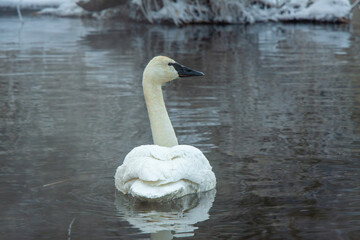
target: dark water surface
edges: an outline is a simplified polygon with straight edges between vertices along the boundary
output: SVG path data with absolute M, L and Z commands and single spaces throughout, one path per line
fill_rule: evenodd
M 17 17 L 0 17 L 0 239 L 149 239 L 167 239 L 181 237 L 194 239 L 360 239 L 360 25 L 262 24 L 244 26 L 191 26 L 180 28 L 128 23 L 109 23 L 92 20 L 66 19 L 47 17 L 24 17 L 25 23 L 22 27 Z M 142 71 L 149 59 L 161 53 L 195 69 L 205 72 L 206 77 L 177 80 L 164 87 L 168 110 L 180 142 L 200 148 L 209 159 L 218 180 L 216 191 L 162 205 L 142 204 L 115 192 L 113 175 L 125 156 L 133 147 L 153 142 L 141 88 Z

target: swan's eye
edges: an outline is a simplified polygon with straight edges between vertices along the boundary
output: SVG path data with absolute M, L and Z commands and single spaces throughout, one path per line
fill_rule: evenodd
M 173 66 L 175 64 L 171 62 L 167 64 L 169 65 L 167 66 Z

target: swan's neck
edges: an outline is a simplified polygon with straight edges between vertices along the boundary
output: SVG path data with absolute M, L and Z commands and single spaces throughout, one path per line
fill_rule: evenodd
M 150 121 L 153 139 L 155 145 L 171 147 L 179 144 L 178 143 L 174 130 L 167 112 L 162 93 L 161 85 L 144 79 L 143 82 L 143 87 L 145 99 L 146 104 Z

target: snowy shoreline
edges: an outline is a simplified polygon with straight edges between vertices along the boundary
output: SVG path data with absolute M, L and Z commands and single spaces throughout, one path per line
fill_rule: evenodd
M 179 0 L 175 2 L 171 0 L 138 0 L 122 1 L 121 5 L 103 9 L 100 11 L 88 11 L 77 5 L 80 0 L 0 0 L 0 10 L 8 9 L 15 9 L 19 6 L 22 11 L 33 11 L 39 14 L 53 15 L 63 17 L 92 17 L 100 19 L 106 19 L 118 17 L 125 17 L 139 21 L 144 20 L 151 23 L 166 22 L 171 22 L 177 25 L 191 24 L 196 23 L 227 24 L 241 24 L 272 21 L 298 21 L 331 22 L 348 22 L 351 18 L 351 11 L 352 7 L 349 0 L 256 0 L 252 1 L 248 0 L 211 0 L 207 1 L 195 0 L 191 1 Z M 103 3 L 110 0 L 81 0 L 82 3 L 94 2 L 95 1 Z
M 51 7 L 55 8 L 60 6 L 64 1 L 60 0 L 1 0 L 0 3 L 0 8 L 6 8 L 8 9 L 17 8 L 18 5 L 20 5 L 22 9 L 27 10 L 35 10 L 42 9 L 47 7 Z

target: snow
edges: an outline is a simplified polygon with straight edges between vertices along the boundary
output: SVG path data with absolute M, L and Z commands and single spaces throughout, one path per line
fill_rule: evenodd
M 0 0 L 0 8 L 15 8 L 19 5 L 21 10 L 39 10 L 38 14 L 49 14 L 59 16 L 81 16 L 87 13 L 83 9 L 76 4 L 77 0 Z
M 22 8 L 31 9 L 36 9 L 40 8 L 52 6 L 50 7 L 56 7 L 60 5 L 61 3 L 69 1 L 70 0 L 0 0 L 0 7 L 3 7 L 16 8 L 19 3 Z
M 349 13 L 351 9 L 351 5 L 349 1 L 345 0 L 317 0 L 306 8 L 298 12 L 293 14 L 293 18 L 296 20 L 308 20 L 327 21 L 331 21 L 337 18 L 345 18 Z
M 43 14 L 47 14 L 65 17 L 70 16 L 72 17 L 77 16 L 81 16 L 86 15 L 86 11 L 84 10 L 76 4 L 77 0 L 64 0 L 63 2 L 56 7 L 45 8 L 38 13 Z
M 323 21 L 332 22 L 350 19 L 351 7 L 349 0 L 259 0 L 255 1 L 245 0 L 209 0 L 207 4 L 199 5 L 197 1 L 178 0 L 178 1 L 163 0 L 163 6 L 160 8 L 154 4 L 149 4 L 152 0 L 147 1 L 133 0 L 132 5 L 138 8 L 150 22 L 159 22 L 164 20 L 171 21 L 178 25 L 189 23 L 201 23 L 205 22 L 216 23 L 251 23 L 267 21 Z
M 157 4 L 155 0 L 133 0 L 129 2 L 129 11 L 127 12 L 132 18 L 137 19 L 142 18 L 152 23 L 164 21 L 170 21 L 178 25 L 190 23 L 251 23 L 269 21 L 322 21 L 331 22 L 347 20 L 351 19 L 351 5 L 349 0 L 259 0 L 255 1 L 247 0 L 209 0 L 205 4 L 201 4 L 197 1 L 180 0 L 176 1 L 168 0 L 163 0 L 161 5 Z M 116 11 L 120 9 L 106 9 L 99 13 L 91 13 L 84 10 L 75 3 L 79 0 L 0 0 L 0 8 L 16 8 L 19 3 L 22 9 L 38 9 L 40 14 L 48 14 L 62 16 L 80 17 L 86 15 L 100 18 L 116 14 L 105 14 L 110 11 Z

